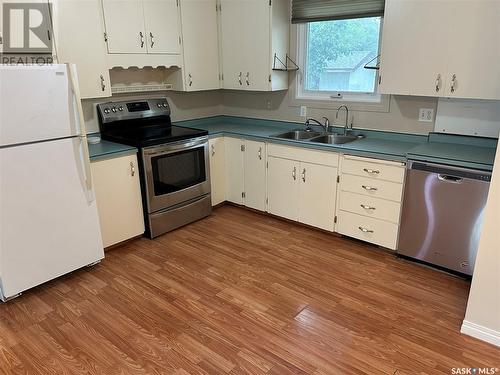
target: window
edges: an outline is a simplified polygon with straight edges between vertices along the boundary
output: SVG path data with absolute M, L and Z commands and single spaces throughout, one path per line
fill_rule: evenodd
M 351 101 L 379 101 L 380 97 L 377 93 L 377 70 L 365 69 L 364 66 L 379 54 L 381 16 L 351 19 L 310 22 L 299 25 L 298 54 L 301 64 L 304 68 L 298 84 L 297 98 L 312 99 L 331 99 Z

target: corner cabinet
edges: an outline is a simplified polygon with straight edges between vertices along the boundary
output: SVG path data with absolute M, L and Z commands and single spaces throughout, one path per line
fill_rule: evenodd
M 136 154 L 98 161 L 91 162 L 92 177 L 94 185 L 104 247 L 108 247 L 126 240 L 143 234 L 145 229 L 137 159 Z
M 225 183 L 226 185 L 225 166 L 225 148 L 224 137 L 217 137 L 209 140 L 210 168 L 211 190 L 211 194 L 212 206 L 218 205 L 226 200 L 226 190 Z
M 227 89 L 262 91 L 284 90 L 288 88 L 288 76 L 287 72 L 272 70 L 274 53 L 284 62 L 289 49 L 290 0 L 244 0 L 240 1 L 228 0 L 220 0 L 220 9 L 222 72 L 222 88 Z
M 500 70 L 497 65 L 500 60 L 500 1 L 475 1 L 477 0 L 427 2 L 418 0 L 386 0 L 385 7 L 380 64 L 380 77 L 379 92 L 383 94 L 393 94 L 480 99 L 500 99 Z
M 279 145 L 269 144 L 268 149 L 267 189 L 268 201 L 268 212 L 275 215 L 333 232 L 335 224 L 335 210 L 337 186 L 338 162 L 339 158 L 338 154 L 327 151 L 318 151 Z
M 185 91 L 191 91 L 212 90 L 220 88 L 219 60 L 217 6 L 217 0 L 180 0 L 181 16 L 181 22 L 182 46 L 184 63 L 181 71 L 176 72 L 176 74 L 174 86 L 176 90 Z
M 52 8 L 52 15 L 54 28 L 56 59 L 59 63 L 76 63 L 79 80 L 80 94 L 83 99 L 91 98 L 110 97 L 111 91 L 110 78 L 106 58 L 106 48 L 104 40 L 104 31 L 102 21 L 101 0 L 51 0 Z

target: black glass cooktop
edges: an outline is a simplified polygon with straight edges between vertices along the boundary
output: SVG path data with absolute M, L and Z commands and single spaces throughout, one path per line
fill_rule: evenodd
M 133 129 L 120 130 L 108 131 L 101 133 L 102 138 L 106 140 L 138 147 L 145 147 L 178 141 L 191 138 L 208 135 L 208 131 L 204 130 L 196 129 L 184 127 L 172 126 L 167 127 L 158 125 L 159 126 L 140 127 Z

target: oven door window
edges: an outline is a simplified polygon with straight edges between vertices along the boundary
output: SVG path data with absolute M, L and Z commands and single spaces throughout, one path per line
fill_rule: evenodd
M 186 189 L 206 181 L 205 162 L 204 147 L 200 147 L 192 149 L 154 157 L 151 160 L 155 196 L 159 196 Z

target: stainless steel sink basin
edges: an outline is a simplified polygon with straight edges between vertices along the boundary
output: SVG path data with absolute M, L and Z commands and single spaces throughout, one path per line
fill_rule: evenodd
M 321 133 L 313 131 L 301 130 L 293 130 L 295 131 L 290 131 L 274 135 L 273 137 L 285 139 L 296 140 L 307 140 L 317 136 L 321 135 Z
M 328 134 L 324 134 L 324 135 L 319 136 L 309 139 L 310 142 L 320 143 L 327 144 L 343 144 L 348 143 L 354 141 L 358 139 L 358 137 L 353 135 Z

